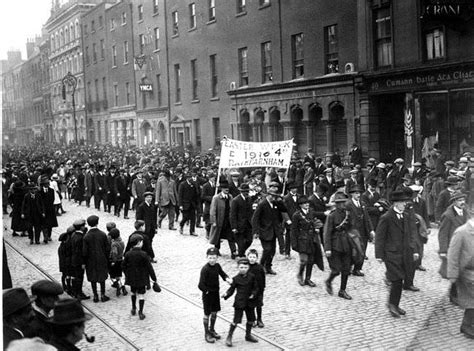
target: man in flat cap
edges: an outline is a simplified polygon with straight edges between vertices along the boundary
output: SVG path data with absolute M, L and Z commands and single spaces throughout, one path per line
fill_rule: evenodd
M 94 198 L 95 208 L 100 211 L 100 205 L 103 201 L 104 213 L 107 208 L 107 194 L 109 190 L 104 169 L 105 167 L 102 165 L 100 165 L 97 172 L 94 177 Z
M 208 240 L 210 233 L 211 228 L 210 217 L 210 211 L 212 199 L 216 192 L 216 176 L 214 172 L 208 170 L 207 175 L 208 180 L 203 186 L 201 194 L 201 198 L 204 206 L 203 211 L 203 219 L 205 222 L 206 237 Z
M 440 270 L 441 276 L 446 277 L 447 273 L 447 254 L 451 240 L 454 235 L 455 230 L 466 223 L 470 217 L 466 204 L 466 194 L 459 191 L 456 191 L 451 194 L 450 203 L 451 203 L 442 215 L 438 234 L 439 248 L 439 253 L 442 263 Z M 455 283 L 453 283 L 450 289 L 449 297 L 452 303 L 457 304 L 457 289 Z
M 84 294 L 82 290 L 83 281 L 84 277 L 85 263 L 83 252 L 83 243 L 84 235 L 87 230 L 86 223 L 84 219 L 79 219 L 73 222 L 74 229 L 74 233 L 72 233 L 70 241 L 71 253 L 71 262 L 72 278 L 71 276 L 72 293 L 75 298 L 82 300 L 88 299 L 91 297 Z
M 220 251 L 221 239 L 227 239 L 231 254 L 231 258 L 234 259 L 237 257 L 237 248 L 235 242 L 235 234 L 232 230 L 230 218 L 230 206 L 233 198 L 229 191 L 229 183 L 225 180 L 221 180 L 219 184 L 220 192 L 214 196 L 213 196 L 210 209 L 210 222 L 212 225 L 209 239 L 209 243 L 214 245 Z
M 9 343 L 13 340 L 21 339 L 25 337 L 25 333 L 30 323 L 34 316 L 31 304 L 34 298 L 29 298 L 26 291 L 22 288 L 12 288 L 3 291 L 3 346 L 4 350 L 8 347 Z
M 160 176 L 156 185 L 155 201 L 155 205 L 160 207 L 160 212 L 158 224 L 158 228 L 161 228 L 161 224 L 164 218 L 168 215 L 168 226 L 170 230 L 175 230 L 174 226 L 175 216 L 175 208 L 178 202 L 178 196 L 177 187 L 175 181 L 171 178 L 169 170 L 166 169 L 160 172 Z
M 34 317 L 29 325 L 28 329 L 24 336 L 31 338 L 34 337 L 40 337 L 45 341 L 49 341 L 52 335 L 51 325 L 46 321 L 50 316 L 50 312 L 53 310 L 55 303 L 59 299 L 59 295 L 63 294 L 64 290 L 58 283 L 48 280 L 41 280 L 34 283 L 31 288 L 32 295 L 36 297 L 36 299 L 32 304 L 34 315 Z
M 439 194 L 436 200 L 435 207 L 435 217 L 436 221 L 440 221 L 441 217 L 444 212 L 449 206 L 452 194 L 453 194 L 458 190 L 459 186 L 458 187 L 459 180 L 457 176 L 450 176 L 445 180 L 444 184 L 446 185 L 446 189 L 442 190 Z
M 191 176 L 185 176 L 186 180 L 180 183 L 178 189 L 178 199 L 180 210 L 182 213 L 182 219 L 179 225 L 179 230 L 180 234 L 183 234 L 183 229 L 186 222 L 190 221 L 190 236 L 198 236 L 195 232 L 196 218 L 196 210 L 198 206 L 199 202 L 199 197 L 200 191 L 197 185 L 193 181 Z

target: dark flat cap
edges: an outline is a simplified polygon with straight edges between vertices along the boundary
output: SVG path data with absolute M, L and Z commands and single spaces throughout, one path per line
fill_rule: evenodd
M 83 219 L 78 219 L 73 222 L 73 226 L 76 228 L 79 228 L 85 225 L 86 223 L 87 222 Z
M 42 280 L 35 282 L 31 287 L 31 289 L 32 295 L 39 296 L 54 296 L 61 295 L 64 291 L 60 284 L 53 282 L 49 280 Z

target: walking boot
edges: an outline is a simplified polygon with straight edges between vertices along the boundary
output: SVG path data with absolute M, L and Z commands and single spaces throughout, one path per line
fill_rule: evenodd
M 299 285 L 304 286 L 305 284 L 303 277 L 304 270 L 306 265 L 300 264 L 299 269 L 297 276 L 297 278 Z
M 215 330 L 215 324 L 217 316 L 212 314 L 211 313 L 210 321 L 209 332 L 214 339 L 219 340 L 221 339 L 221 337 Z
M 209 319 L 207 316 L 203 319 L 203 323 L 205 331 L 205 338 L 206 342 L 211 343 L 215 343 L 216 339 L 214 338 L 210 332 L 209 327 Z
M 312 287 L 316 287 L 316 284 L 313 282 L 312 282 L 310 278 L 311 278 L 312 270 L 312 265 L 308 265 L 306 269 L 306 274 L 304 283 L 309 286 Z
M 226 345 L 230 347 L 232 347 L 232 337 L 234 332 L 236 328 L 236 326 L 235 324 L 231 324 L 229 330 L 226 340 Z
M 129 293 L 128 292 L 125 286 L 123 286 L 121 287 L 122 291 L 122 295 L 125 296 Z
M 252 324 L 254 323 L 247 323 L 246 326 L 246 333 L 245 340 L 253 343 L 257 343 L 259 341 L 251 334 Z

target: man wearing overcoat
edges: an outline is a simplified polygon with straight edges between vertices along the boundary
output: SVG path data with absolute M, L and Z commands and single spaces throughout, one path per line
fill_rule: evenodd
M 413 269 L 414 261 L 418 260 L 419 256 L 416 245 L 416 224 L 413 216 L 410 216 L 405 210 L 407 203 L 410 199 L 405 192 L 396 190 L 390 194 L 390 200 L 393 204 L 387 212 L 382 216 L 376 229 L 375 248 L 375 257 L 380 263 L 384 262 L 386 267 L 386 279 L 391 282 L 388 306 L 390 314 L 396 318 L 407 313 L 399 307 L 404 280 L 408 277 Z
M 282 222 L 283 224 L 283 219 L 282 212 L 276 207 L 276 199 L 281 196 L 278 192 L 268 191 L 266 197 L 259 202 L 252 218 L 252 227 L 254 235 L 260 238 L 263 250 L 260 264 L 263 266 L 267 274 L 277 274 L 272 268 L 272 261 L 276 251 L 276 240 L 278 235 L 282 235 L 283 231 Z

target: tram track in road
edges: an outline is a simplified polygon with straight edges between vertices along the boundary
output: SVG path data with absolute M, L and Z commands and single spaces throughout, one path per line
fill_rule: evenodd
M 108 329 L 108 331 L 112 333 L 118 337 L 123 343 L 130 347 L 130 349 L 137 350 L 142 350 L 130 340 L 113 327 L 113 326 L 102 318 L 90 308 L 83 304 L 82 303 L 83 308 L 95 318 L 102 323 L 104 327 Z M 59 284 L 56 279 L 38 265 L 36 264 L 24 254 L 14 245 L 7 240 L 4 240 L 5 244 L 13 251 L 23 259 L 31 266 L 46 278 Z

